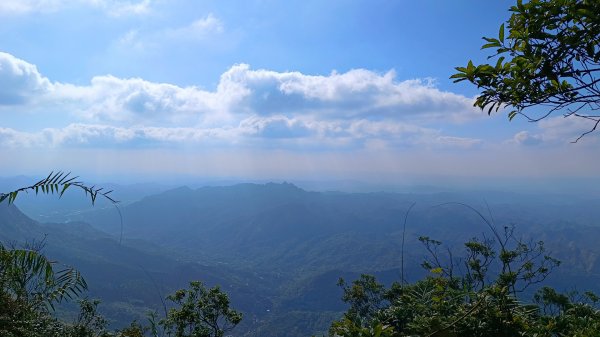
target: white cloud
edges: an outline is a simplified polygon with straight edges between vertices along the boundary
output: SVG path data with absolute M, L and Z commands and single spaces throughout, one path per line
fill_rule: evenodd
M 4 0 L 0 2 L 0 14 L 23 14 L 31 12 L 48 12 L 57 10 L 65 1 L 63 0 Z
M 407 135 L 412 135 L 416 134 L 421 135 L 432 135 L 437 133 L 436 131 L 411 124 L 401 123 L 389 121 L 371 121 L 364 119 L 359 120 L 355 120 L 350 123 L 349 130 L 350 133 L 353 137 L 364 138 L 380 136 L 390 136 L 401 137 Z
M 151 0 L 132 1 L 116 0 L 2 0 L 0 3 L 0 15 L 20 15 L 34 13 L 44 13 L 57 11 L 65 8 L 82 5 L 100 9 L 112 16 L 135 15 L 145 14 L 150 11 Z
M 541 135 L 537 134 L 531 134 L 530 132 L 526 131 L 521 131 L 514 135 L 512 139 L 511 138 L 511 142 L 520 145 L 530 146 L 533 145 L 537 145 L 543 142 L 543 138 Z
M 198 19 L 187 26 L 168 30 L 164 33 L 168 38 L 187 39 L 191 40 L 200 39 L 219 34 L 224 31 L 224 26 L 223 22 L 211 13 L 205 17 Z
M 208 142 L 230 145 L 246 141 L 265 146 L 284 144 L 337 147 L 400 146 L 436 146 L 468 148 L 478 144 L 478 140 L 445 135 L 430 125 L 437 123 L 459 123 L 479 116 L 471 106 L 471 99 L 435 88 L 431 82 L 418 80 L 397 82 L 393 72 L 381 74 L 362 69 L 322 76 L 305 75 L 298 72 L 277 72 L 265 70 L 252 70 L 246 65 L 236 65 L 222 75 L 215 90 L 207 90 L 192 86 L 183 87 L 172 84 L 152 82 L 137 78 L 123 79 L 108 75 L 95 77 L 86 85 L 52 82 L 40 74 L 35 66 L 3 52 L 0 56 L 0 84 L 7 89 L 0 96 L 0 104 L 14 104 L 34 115 L 38 111 L 53 111 L 71 123 L 64 127 L 29 133 L 20 133 L 16 130 L 4 130 L 2 143 L 27 146 L 95 146 L 117 144 L 138 145 L 143 143 Z M 11 109 L 10 114 L 19 109 Z
M 86 0 L 93 5 L 97 6 L 105 11 L 109 14 L 113 16 L 141 15 L 149 13 L 151 8 L 151 0 L 133 1 L 107 0 Z
M 481 144 L 481 140 L 466 138 L 445 136 L 435 130 L 409 125 L 387 125 L 380 123 L 367 121 L 351 122 L 344 121 L 330 122 L 290 119 L 281 116 L 265 117 L 254 116 L 240 122 L 238 126 L 204 127 L 158 127 L 142 126 L 120 127 L 101 124 L 89 124 L 73 123 L 61 128 L 47 128 L 33 132 L 24 132 L 8 128 L 0 128 L 0 146 L 10 148 L 42 148 L 79 147 L 111 148 L 117 146 L 134 147 L 159 146 L 189 146 L 208 145 L 226 148 L 231 146 L 248 145 L 269 148 L 293 144 L 310 148 L 350 149 L 371 148 L 376 144 L 385 144 L 385 148 L 405 147 L 456 148 L 465 149 Z
M 123 124 L 159 124 L 163 123 L 176 124 L 186 124 L 191 121 L 197 123 L 210 120 L 223 108 L 223 104 L 219 101 L 219 95 L 193 87 L 184 88 L 169 84 L 149 82 L 141 79 L 120 79 L 113 76 L 99 76 L 93 78 L 89 86 L 79 86 L 60 84 L 55 85 L 54 98 L 75 102 L 81 107 L 75 112 L 85 119 Z
M 47 93 L 52 87 L 50 81 L 39 73 L 36 66 L 28 63 L 9 54 L 0 52 L 0 106 L 5 105 L 24 104 Z
M 119 49 L 124 49 L 128 51 L 135 50 L 142 53 L 147 53 L 166 48 L 171 45 L 178 44 L 178 45 L 190 43 L 203 43 L 216 41 L 221 39 L 225 30 L 223 22 L 213 14 L 210 13 L 204 17 L 198 19 L 185 26 L 152 31 L 147 31 L 131 30 L 127 32 L 118 39 L 115 46 Z
M 277 139 L 278 138 L 296 138 L 314 136 L 320 131 L 316 124 L 309 121 L 305 121 L 298 119 L 291 119 L 284 116 L 277 116 L 267 117 L 253 116 L 240 122 L 239 127 L 245 135 Z
M 466 149 L 481 145 L 484 143 L 481 139 L 468 138 L 466 137 L 444 136 L 438 136 L 435 140 L 434 144 L 442 147 L 455 148 Z
M 7 148 L 20 148 L 33 146 L 40 145 L 40 142 L 37 140 L 35 135 L 17 131 L 9 128 L 0 128 L 0 146 Z
M 544 145 L 551 145 L 553 146 L 566 145 L 576 140 L 585 133 L 591 131 L 594 126 L 595 122 L 591 120 L 574 116 L 564 117 L 557 116 L 555 117 L 548 117 L 536 123 L 537 128 L 537 132 L 533 133 L 529 131 L 522 131 L 515 134 L 508 142 L 509 143 L 525 146 Z M 600 140 L 597 132 L 592 132 L 579 139 L 577 146 L 581 147 L 586 146 L 596 146 Z
M 394 82 L 392 72 L 382 75 L 366 70 L 353 70 L 343 74 L 332 74 L 328 76 L 310 76 L 295 72 L 280 73 L 266 70 L 252 70 L 246 65 L 236 65 L 223 74 L 215 91 L 204 90 L 196 87 L 182 87 L 171 84 L 150 82 L 137 78 L 123 79 L 108 75 L 94 77 L 88 86 L 51 82 L 37 71 L 37 67 L 3 52 L 0 56 L 0 79 L 10 91 L 5 91 L 5 103 L 26 103 L 25 97 L 44 98 L 47 104 L 58 103 L 65 107 L 71 107 L 72 112 L 84 119 L 124 124 L 171 124 L 208 123 L 212 121 L 238 121 L 250 115 L 270 116 L 279 115 L 288 117 L 309 116 L 317 120 L 379 120 L 404 121 L 413 124 L 426 124 L 432 122 L 460 122 L 481 116 L 471 106 L 471 100 L 459 95 L 441 91 L 422 81 Z
M 265 70 L 251 70 L 248 65 L 241 64 L 233 67 L 222 75 L 219 87 L 223 90 L 233 90 L 245 94 L 242 103 L 243 107 L 263 115 L 289 113 L 317 114 L 340 118 L 359 118 L 376 116 L 385 118 L 402 119 L 416 118 L 420 120 L 461 122 L 480 117 L 481 113 L 472 107 L 472 99 L 449 92 L 444 92 L 434 87 L 429 81 L 413 80 L 399 82 L 395 80 L 395 73 L 391 71 L 383 75 L 364 69 L 352 70 L 342 74 L 333 73 L 328 76 L 317 76 L 307 75 L 297 72 L 277 72 Z
M 563 142 L 568 141 L 575 141 L 580 136 L 586 132 L 590 131 L 594 127 L 595 121 L 574 116 L 566 117 L 560 117 L 550 117 L 540 121 L 538 124 L 541 130 L 541 136 L 546 141 L 559 141 Z M 579 141 L 587 144 L 592 143 L 596 144 L 598 141 L 597 133 L 592 133 L 583 138 Z
M 126 49 L 131 52 L 131 51 L 142 52 L 146 51 L 147 47 L 140 37 L 140 32 L 136 29 L 132 29 L 134 30 L 130 30 L 123 35 L 116 41 L 116 45 L 118 48 L 122 48 Z
M 129 128 L 92 124 L 71 124 L 61 128 L 48 128 L 35 132 L 22 132 L 7 128 L 0 128 L 0 146 L 10 148 L 26 148 L 89 147 L 112 147 L 120 145 L 139 146 L 143 147 L 154 144 L 199 144 L 208 143 L 212 144 L 225 142 L 229 143 L 236 137 L 240 130 L 224 128 L 207 129 L 183 127 L 176 128 L 154 127 L 133 127 Z

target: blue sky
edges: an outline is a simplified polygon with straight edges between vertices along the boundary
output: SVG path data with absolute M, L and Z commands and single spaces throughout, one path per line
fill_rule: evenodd
M 487 55 L 480 50 L 482 36 L 495 36 L 513 1 L 426 1 L 380 0 L 360 1 L 285 1 L 263 0 L 232 1 L 164 0 L 3 0 L 0 5 L 0 152 L 3 159 L 0 174 L 41 174 L 56 168 L 96 176 L 157 177 L 172 175 L 224 178 L 273 179 L 346 179 L 406 183 L 508 179 L 596 178 L 600 163 L 594 153 L 599 138 L 593 134 L 577 144 L 569 144 L 587 126 L 580 121 L 554 116 L 534 125 L 518 119 L 509 123 L 504 113 L 490 117 L 471 106 L 477 89 L 467 84 L 453 84 L 449 78 L 455 66 L 464 65 L 470 59 L 481 62 Z

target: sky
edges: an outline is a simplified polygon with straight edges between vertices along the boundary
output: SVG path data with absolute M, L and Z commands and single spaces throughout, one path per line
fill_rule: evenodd
M 466 83 L 455 84 L 449 79 L 455 67 L 486 60 L 482 36 L 497 36 L 499 25 L 508 19 L 513 1 L 297 0 L 213 0 L 2 0 L 0 4 L 0 175 L 29 174 L 43 175 L 52 170 L 63 170 L 97 179 L 158 180 L 170 177 L 185 177 L 293 180 L 350 180 L 400 184 L 475 183 L 503 184 L 588 182 L 598 177 L 600 159 L 596 154 L 599 138 L 594 133 L 576 144 L 570 143 L 590 125 L 578 120 L 554 115 L 536 124 L 517 117 L 510 123 L 504 111 L 489 116 L 472 106 L 478 88 Z

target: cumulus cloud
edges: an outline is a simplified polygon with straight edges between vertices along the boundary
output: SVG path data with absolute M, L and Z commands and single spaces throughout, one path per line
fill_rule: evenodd
M 215 117 L 254 115 L 266 116 L 283 115 L 288 117 L 307 116 L 328 120 L 338 119 L 345 120 L 400 120 L 424 123 L 435 121 L 460 122 L 481 116 L 471 105 L 471 99 L 435 88 L 431 83 L 415 80 L 396 82 L 392 71 L 382 75 L 363 69 L 349 71 L 343 74 L 332 73 L 328 76 L 313 76 L 295 72 L 277 72 L 265 70 L 252 70 L 246 65 L 236 65 L 222 75 L 216 90 L 210 91 L 191 86 L 183 87 L 165 83 L 155 83 L 136 78 L 123 79 L 108 75 L 94 77 L 88 85 L 74 85 L 66 83 L 52 83 L 38 72 L 35 66 L 3 52 L 0 56 L 0 81 L 11 89 L 5 92 L 5 102 L 24 103 L 27 96 L 40 96 L 68 105 L 70 101 L 80 107 L 76 112 L 82 117 L 98 120 L 140 124 L 189 122 L 189 117 L 201 121 Z
M 195 87 L 180 87 L 170 84 L 149 82 L 138 78 L 122 79 L 111 76 L 99 76 L 93 78 L 89 86 L 76 86 L 68 84 L 57 84 L 53 93 L 56 98 L 65 101 L 77 102 L 79 107 L 76 112 L 83 118 L 94 120 L 131 124 L 158 124 L 162 123 L 177 124 L 187 123 L 191 119 L 197 121 L 208 120 L 219 112 L 223 107 L 218 94 L 201 90 Z
M 30 100 L 45 94 L 50 90 L 52 86 L 49 80 L 41 75 L 38 71 L 36 66 L 28 63 L 9 54 L 0 52 L 0 89 L 0 105 L 7 105 L 22 104 L 26 103 Z
M 222 91 L 233 90 L 246 94 L 241 104 L 246 108 L 263 115 L 297 112 L 307 114 L 314 113 L 340 118 L 353 118 L 370 117 L 405 119 L 416 118 L 421 119 L 461 122 L 482 116 L 472 105 L 472 99 L 449 92 L 444 92 L 434 87 L 431 81 L 420 80 L 396 81 L 393 70 L 383 75 L 364 69 L 352 70 L 342 74 L 334 73 L 327 76 L 317 76 L 307 75 L 297 72 L 277 72 L 265 70 L 251 70 L 248 65 L 241 64 L 233 67 L 222 75 L 219 87 Z
M 340 74 L 334 72 L 326 76 L 307 75 L 297 72 L 277 72 L 266 70 L 253 70 L 247 65 L 235 65 L 223 74 L 214 91 L 191 86 L 183 87 L 166 83 L 156 83 L 137 78 L 124 79 L 109 75 L 93 77 L 88 85 L 53 82 L 41 75 L 35 66 L 5 53 L 0 53 L 0 85 L 6 89 L 0 95 L 0 105 L 20 105 L 22 109 L 32 112 L 51 109 L 70 122 L 68 126 L 29 133 L 3 129 L 2 144 L 9 145 L 87 146 L 92 145 L 192 142 L 215 142 L 223 144 L 238 144 L 243 141 L 266 144 L 289 143 L 338 147 L 412 146 L 416 145 L 470 147 L 477 145 L 479 140 L 445 135 L 431 126 L 432 123 L 459 123 L 481 116 L 471 106 L 471 99 L 437 89 L 431 81 L 423 80 L 396 81 L 394 72 L 382 74 L 362 69 L 353 70 Z

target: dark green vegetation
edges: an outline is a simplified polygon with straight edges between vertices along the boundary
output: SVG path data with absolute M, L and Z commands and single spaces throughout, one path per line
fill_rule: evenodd
M 147 315 L 150 323 L 150 327 L 144 327 L 134 320 L 129 327 L 113 332 L 107 331 L 108 321 L 97 312 L 98 300 L 79 299 L 79 313 L 72 323 L 55 318 L 55 305 L 66 299 L 72 299 L 80 295 L 87 288 L 87 284 L 79 271 L 71 267 L 56 269 L 57 262 L 49 260 L 42 252 L 46 244 L 45 239 L 39 241 L 26 239 L 21 244 L 24 248 L 15 248 L 15 241 L 9 249 L 0 240 L 0 332 L 3 337 L 23 336 L 29 337 L 52 336 L 81 337 L 104 336 L 143 336 L 147 331 L 152 337 L 167 336 L 222 337 L 241 321 L 242 314 L 229 307 L 229 298 L 218 286 L 208 289 L 199 281 L 191 281 L 188 289 L 181 289 L 166 298 L 172 303 L 167 312 L 167 306 L 163 301 L 164 318 L 158 320 L 156 312 L 149 311 Z M 101 188 L 89 187 L 68 174 L 56 172 L 30 186 L 18 188 L 6 193 L 0 193 L 0 203 L 5 202 L 6 207 L 5 221 L 14 225 L 6 227 L 8 233 L 17 236 L 24 231 L 35 231 L 37 225 L 17 210 L 13 205 L 19 194 L 34 192 L 48 195 L 56 194 L 60 197 L 71 187 L 82 189 L 93 205 L 99 196 L 113 204 L 118 203 L 109 195 L 112 191 L 105 191 Z M 65 237 L 61 237 L 61 244 L 64 244 Z
M 474 238 L 493 237 L 488 227 L 476 213 L 460 204 L 442 204 L 449 201 L 464 202 L 481 210 L 490 218 L 482 197 L 486 197 L 497 228 L 516 225 L 516 237 L 527 242 L 528 238 L 545 241 L 546 252 L 564 262 L 540 284 L 533 285 L 518 297 L 525 303 L 532 303 L 535 290 L 542 285 L 551 286 L 561 292 L 575 289 L 598 291 L 600 276 L 600 248 L 595 241 L 600 237 L 598 198 L 523 195 L 504 193 L 447 193 L 425 194 L 375 193 L 328 193 L 308 192 L 290 184 L 243 184 L 228 187 L 180 188 L 149 196 L 121 207 L 124 223 L 122 243 L 119 216 L 114 207 L 76 214 L 66 211 L 71 223 L 41 224 L 28 218 L 14 206 L 0 205 L 0 239 L 4 242 L 21 242 L 45 238 L 44 255 L 76 267 L 86 279 L 89 290 L 84 296 L 103 300 L 96 309 L 105 317 L 112 328 L 124 328 L 134 320 L 148 327 L 147 312 L 158 312 L 157 322 L 164 316 L 161 300 L 179 289 L 188 288 L 190 280 L 200 280 L 209 288 L 218 285 L 245 318 L 230 334 L 253 336 L 304 336 L 327 332 L 332 322 L 341 318 L 348 305 L 341 301 L 344 291 L 336 285 L 340 277 L 349 280 L 359 279 L 361 273 L 374 274 L 379 281 L 393 289 L 392 282 L 400 280 L 402 226 L 406 211 L 413 202 L 417 203 L 409 215 L 406 236 L 404 274 L 409 288 L 435 284 L 427 276 L 447 283 L 448 296 L 466 291 L 449 278 L 422 268 L 420 264 L 429 254 L 418 238 L 424 235 L 444 241 L 441 252 L 452 250 L 455 265 L 463 264 L 459 259 L 469 256 L 464 243 Z M 57 305 L 57 315 L 71 322 L 78 309 L 72 304 Z M 464 313 L 469 303 L 457 301 L 445 305 Z M 439 255 L 443 266 L 450 262 L 446 255 Z M 489 268 L 491 276 L 498 272 L 497 264 Z
M 512 14 L 508 22 L 508 35 L 503 24 L 497 38 L 484 38 L 487 43 L 483 45 L 482 49 L 494 48 L 496 52 L 489 57 L 495 59 L 496 63 L 475 65 L 470 60 L 467 66 L 455 68 L 459 72 L 452 76 L 457 82 L 467 80 L 482 90 L 474 105 L 489 112 L 510 106 L 509 119 L 520 113 L 531 121 L 539 121 L 554 112 L 562 113 L 565 117 L 572 116 L 590 120 L 590 133 L 600 124 L 598 112 L 600 105 L 600 26 L 600 3 L 596 0 L 532 0 L 526 2 L 519 0 L 510 10 Z M 548 108 L 532 115 L 525 113 L 533 106 L 542 106 Z
M 229 308 L 229 299 L 227 295 L 220 291 L 219 287 L 215 287 L 211 289 L 206 289 L 202 283 L 197 281 L 190 282 L 190 290 L 182 289 L 177 291 L 172 295 L 168 296 L 167 299 L 173 302 L 177 307 L 169 310 L 165 318 L 158 323 L 163 327 L 166 334 L 170 336 L 207 336 L 222 337 L 242 321 L 242 314 L 233 309 Z
M 505 227 L 502 233 L 491 227 L 496 239 L 473 239 L 465 243 L 465 255 L 458 264 L 451 258 L 445 263 L 441 261 L 440 242 L 424 237 L 420 238 L 430 254 L 423 265 L 432 275 L 413 283 L 395 282 L 388 290 L 371 276 L 364 275 L 349 286 L 341 279 L 340 284 L 344 289 L 344 301 L 351 305 L 342 320 L 333 323 L 329 333 L 333 336 L 517 336 L 596 336 L 600 334 L 600 311 L 597 306 L 599 299 L 595 294 L 588 292 L 581 295 L 574 291 L 567 295 L 557 293 L 552 287 L 544 287 L 537 291 L 532 303 L 524 302 L 520 294 L 529 287 L 542 283 L 560 262 L 546 254 L 542 242 L 525 242 L 517 238 L 512 227 Z
M 155 312 L 148 313 L 150 325 L 145 327 L 134 321 L 128 327 L 111 332 L 107 329 L 108 321 L 98 313 L 98 300 L 79 299 L 79 312 L 72 322 L 55 318 L 55 305 L 66 299 L 71 299 L 80 295 L 87 286 L 80 274 L 71 267 L 55 271 L 56 262 L 51 261 L 39 252 L 40 246 L 21 249 L 0 246 L 0 335 L 8 337 L 109 337 L 113 336 L 126 337 L 140 337 L 147 334 L 153 337 L 166 336 L 222 337 L 241 321 L 242 315 L 229 307 L 229 297 L 217 287 L 208 289 L 199 281 L 190 282 L 190 289 L 181 289 L 166 298 L 173 303 L 161 320 Z
M 598 336 L 600 331 L 600 312 L 597 308 L 598 298 L 593 293 L 563 295 L 548 287 L 541 289 L 534 298 L 535 302 L 530 304 L 522 302 L 511 294 L 507 289 L 496 284 L 481 289 L 473 290 L 464 278 L 450 278 L 443 276 L 432 276 L 405 286 L 395 283 L 388 290 L 369 276 L 364 276 L 345 289 L 344 300 L 352 305 L 342 319 L 333 323 L 329 334 L 334 336 L 482 336 Z
M 88 286 L 79 272 L 71 267 L 57 269 L 57 263 L 46 258 L 41 252 L 46 242 L 29 241 L 24 248 L 7 248 L 0 244 L 0 336 L 13 337 L 21 336 L 32 337 L 72 337 L 113 336 L 130 337 L 147 335 L 154 336 L 174 336 L 221 337 L 236 326 L 241 320 L 242 315 L 229 307 L 229 297 L 217 287 L 208 289 L 200 282 L 194 281 L 189 283 L 189 289 L 181 289 L 166 298 L 170 302 L 168 311 L 161 320 L 156 312 L 148 308 L 146 314 L 150 322 L 148 328 L 133 321 L 129 327 L 111 333 L 108 328 L 109 323 L 98 311 L 99 301 L 84 298 L 79 300 L 79 313 L 71 319 L 58 319 L 55 308 L 65 300 L 77 298 Z M 2 219 L 10 221 L 27 219 L 12 205 L 2 212 L 9 216 Z M 107 282 L 120 282 L 119 271 L 107 266 L 109 274 L 104 276 Z M 20 223 L 15 226 L 23 225 L 31 230 L 35 223 Z M 125 296 L 136 295 L 132 288 Z M 99 261 L 94 261 L 93 267 L 98 268 Z M 117 289 L 111 296 L 118 296 L 119 290 Z M 129 305 L 123 306 L 134 311 Z M 135 282 L 134 278 L 126 282 Z M 86 266 L 82 261 L 81 265 Z

